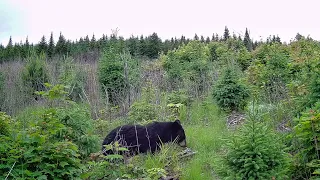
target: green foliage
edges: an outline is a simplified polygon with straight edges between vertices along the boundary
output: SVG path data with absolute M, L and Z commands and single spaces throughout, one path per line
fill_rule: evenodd
M 227 26 L 225 26 L 223 38 L 224 41 L 226 41 L 230 38 L 230 34 L 228 29 Z
M 69 87 L 59 84 L 58 84 L 54 86 L 48 83 L 44 83 L 44 86 L 49 90 L 45 91 L 38 91 L 35 93 L 49 99 L 50 100 L 65 100 L 65 95 L 68 93 L 65 90 Z
M 4 112 L 0 112 L 0 136 L 7 136 L 11 133 L 10 132 L 11 127 L 9 125 L 11 122 L 11 117 L 5 113 Z
M 59 79 L 60 83 L 65 85 L 69 87 L 68 92 L 68 97 L 72 100 L 78 102 L 82 100 L 83 97 L 84 99 L 84 89 L 86 77 L 84 72 L 82 72 L 80 68 L 76 66 L 76 65 L 72 58 L 68 57 L 69 58 L 66 58 L 61 69 L 61 71 Z
M 91 118 L 90 109 L 84 106 L 76 104 L 72 104 L 68 107 L 64 108 L 60 108 L 57 110 L 58 114 L 58 117 L 61 122 L 66 128 L 60 132 L 59 138 L 64 139 L 72 140 L 73 143 L 77 145 L 82 159 L 87 158 L 89 154 L 98 151 L 100 147 L 99 139 L 97 135 L 94 134 L 93 121 Z
M 77 104 L 72 101 L 66 101 L 64 96 L 66 93 L 64 90 L 65 86 L 61 85 L 57 85 L 53 86 L 49 84 L 45 84 L 49 88 L 51 88 L 47 91 L 38 92 L 45 97 L 49 98 L 49 100 L 55 100 L 57 99 L 65 101 L 65 106 L 56 108 L 57 113 L 57 117 L 60 121 L 66 128 L 60 131 L 58 138 L 62 140 L 70 140 L 77 145 L 80 154 L 83 159 L 87 157 L 91 153 L 95 152 L 99 149 L 98 136 L 94 134 L 94 129 L 93 120 L 91 119 L 90 108 L 86 107 L 87 106 Z
M 159 108 L 158 105 L 155 104 L 155 90 L 151 83 L 147 83 L 147 86 L 143 88 L 142 89 L 142 95 L 141 99 L 133 103 L 130 108 L 129 117 L 130 120 L 135 122 L 139 122 L 156 120 L 158 117 L 157 108 Z
M 246 105 L 246 101 L 249 96 L 249 89 L 239 80 L 239 76 L 234 68 L 228 67 L 223 71 L 223 73 L 219 78 L 215 85 L 214 85 L 212 94 L 214 99 L 221 108 L 227 110 L 241 110 Z
M 167 102 L 170 103 L 176 104 L 181 103 L 187 106 L 190 106 L 193 100 L 192 97 L 188 96 L 187 92 L 184 90 L 181 90 L 177 91 L 172 91 L 169 95 L 168 93 Z
M 315 179 L 320 177 L 319 170 L 320 172 L 320 161 L 319 146 L 319 142 L 318 138 L 320 134 L 320 102 L 317 102 L 313 107 L 305 110 L 300 117 L 295 120 L 297 124 L 293 127 L 293 134 L 289 135 L 292 140 L 292 149 L 294 153 L 294 158 L 295 162 L 293 165 L 293 175 L 295 178 L 310 179 Z
M 169 80 L 174 89 L 178 89 L 179 85 L 184 83 L 186 87 L 191 86 L 198 92 L 202 92 L 205 87 L 205 83 L 204 79 L 208 76 L 209 66 L 208 68 L 209 54 L 209 49 L 204 44 L 197 41 L 192 41 L 186 45 L 180 46 L 177 50 L 173 51 L 169 51 L 168 54 L 161 57 L 164 69 L 166 72 Z
M 3 93 L 5 93 L 4 88 L 5 90 L 5 78 L 3 73 L 1 71 L 0 74 L 0 112 L 3 107 L 2 106 L 4 103 L 5 98 L 5 94 Z
M 29 179 L 71 179 L 79 177 L 80 170 L 82 166 L 79 158 L 77 146 L 71 142 L 65 141 L 58 141 L 57 136 L 61 130 L 65 129 L 65 127 L 57 117 L 57 112 L 53 109 L 39 111 L 39 114 L 34 114 L 34 118 L 22 121 L 10 121 L 10 127 L 12 127 L 10 134 L 5 136 L 0 136 L 1 147 L 0 148 L 0 177 L 4 178 L 7 174 L 9 178 L 20 179 L 18 178 Z M 3 114 L 1 114 L 1 119 L 8 118 Z
M 149 58 L 157 58 L 159 53 L 161 49 L 161 43 L 162 43 L 160 38 L 158 37 L 157 33 L 153 33 L 152 35 L 148 37 L 147 45 L 146 54 Z
M 228 149 L 229 149 L 225 158 L 227 163 L 228 167 L 225 171 L 230 171 L 228 179 L 281 179 L 286 177 L 285 174 L 288 169 L 287 167 L 288 163 L 287 157 L 288 157 L 287 153 L 285 152 L 284 145 L 278 135 L 274 133 L 272 129 L 268 128 L 263 122 L 259 120 L 259 116 L 255 109 L 250 113 L 248 114 L 249 118 L 247 119 L 245 123 L 240 129 L 238 134 L 234 135 L 228 143 Z
M 130 54 L 126 52 L 121 53 L 121 49 L 119 44 L 115 44 L 105 50 L 100 58 L 99 63 L 99 81 L 102 86 L 104 92 L 108 94 L 109 102 L 114 104 L 118 104 L 124 99 L 128 96 L 131 87 L 138 86 L 139 82 L 139 75 L 138 60 L 132 58 Z
M 24 84 L 30 93 L 32 94 L 36 91 L 41 91 L 45 89 L 44 84 L 44 83 L 48 82 L 49 78 L 49 76 L 47 72 L 44 55 L 43 54 L 39 56 L 32 55 L 31 58 L 30 56 L 25 67 L 22 73 L 22 79 Z
M 252 48 L 252 42 L 249 35 L 248 29 L 246 27 L 245 36 L 243 42 L 246 47 L 248 51 L 252 51 L 253 46 Z
M 263 98 L 268 102 L 278 102 L 283 99 L 287 97 L 287 86 L 286 86 L 290 79 L 289 72 L 289 64 L 291 61 L 289 57 L 289 53 L 287 49 L 283 45 L 277 44 L 273 44 L 269 45 L 264 45 L 257 49 L 254 55 L 256 61 L 249 67 L 248 72 L 248 77 L 250 81 L 255 83 L 259 90 L 263 94 Z

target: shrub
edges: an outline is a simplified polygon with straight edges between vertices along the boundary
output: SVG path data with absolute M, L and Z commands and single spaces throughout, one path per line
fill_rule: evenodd
M 272 129 L 265 125 L 257 119 L 258 115 L 256 110 L 253 110 L 254 113 L 249 113 L 249 117 L 245 123 L 243 127 L 241 127 L 239 131 L 228 143 L 228 151 L 225 159 L 230 170 L 228 179 L 273 179 L 271 178 L 279 179 L 284 178 L 285 174 L 288 169 L 287 167 L 288 163 L 287 154 L 284 150 L 284 146 L 281 140 L 278 135 L 274 133 Z
M 177 104 L 180 103 L 185 105 L 186 106 L 190 106 L 192 102 L 192 97 L 188 96 L 189 95 L 185 92 L 187 91 L 180 90 L 178 91 L 174 91 L 169 94 L 167 98 L 167 103 Z
M 214 86 L 212 94 L 217 103 L 222 109 L 229 110 L 236 110 L 243 109 L 243 108 L 246 104 L 246 100 L 249 96 L 249 91 L 247 87 L 246 89 L 246 86 L 240 82 L 239 77 L 235 70 L 229 67 L 227 67 L 223 72 Z
M 61 69 L 61 72 L 59 78 L 59 82 L 71 88 L 68 89 L 68 96 L 71 100 L 79 102 L 84 96 L 83 89 L 84 89 L 84 85 L 86 78 L 85 73 L 81 71 L 82 70 L 78 67 L 76 65 L 72 58 L 66 58 Z
M 1 111 L 3 103 L 4 103 L 5 97 L 4 91 L 5 85 L 5 80 L 4 76 L 2 72 L 0 72 L 0 111 Z
M 147 83 L 147 86 L 143 88 L 142 89 L 142 95 L 141 99 L 135 102 L 131 105 L 129 115 L 129 119 L 132 121 L 139 122 L 146 121 L 150 121 L 154 120 L 158 118 L 158 114 L 156 110 L 157 110 L 158 106 L 155 103 L 155 93 L 154 88 L 151 83 Z
M 197 92 L 203 92 L 205 87 L 205 79 L 208 75 L 209 67 L 208 65 L 209 61 L 209 48 L 202 43 L 198 41 L 193 41 L 185 45 L 181 46 L 176 50 L 169 51 L 166 55 L 162 55 L 161 59 L 164 69 L 166 72 L 169 80 L 174 90 L 180 88 L 179 85 L 183 85 L 186 87 L 192 87 Z
M 65 126 L 60 122 L 54 109 L 46 109 L 48 110 L 43 110 L 38 114 L 34 114 L 35 118 L 31 118 L 26 121 L 10 121 L 10 126 L 12 128 L 9 134 L 10 135 L 0 136 L 0 144 L 1 142 L 0 151 L 0 177 L 4 179 L 8 174 L 8 178 L 12 178 L 17 179 L 21 178 L 28 179 L 73 179 L 79 177 L 80 170 L 82 167 L 78 153 L 78 149 L 76 145 L 69 141 L 70 142 L 64 140 L 58 141 L 57 136 L 61 130 L 65 129 Z M 5 114 L 4 114 L 0 114 L 1 118 L 9 119 Z
M 136 87 L 139 83 L 139 75 L 138 60 L 135 59 L 127 52 L 122 53 L 117 47 L 110 47 L 104 51 L 101 56 L 99 60 L 99 81 L 102 86 L 102 90 L 108 94 L 107 98 L 108 98 L 110 103 L 117 105 L 127 97 L 130 91 L 131 87 Z
M 98 136 L 94 134 L 94 128 L 93 121 L 90 114 L 90 108 L 65 99 L 66 92 L 64 90 L 65 86 L 59 84 L 54 86 L 46 83 L 46 87 L 51 88 L 46 91 L 42 91 L 37 93 L 47 98 L 52 101 L 57 100 L 62 101 L 64 106 L 56 107 L 57 116 L 60 121 L 66 128 L 60 131 L 58 138 L 62 140 L 66 139 L 71 140 L 78 146 L 81 158 L 86 158 L 89 154 L 94 152 L 99 149 Z
M 29 93 L 32 94 L 36 91 L 41 91 L 45 89 L 44 83 L 48 82 L 49 78 L 46 67 L 45 62 L 45 57 L 44 55 L 36 56 L 34 55 L 29 57 L 26 65 L 22 73 L 22 79 Z
M 295 120 L 297 123 L 293 129 L 293 134 L 289 135 L 292 140 L 292 150 L 294 153 L 294 159 L 295 163 L 293 165 L 293 170 L 294 174 L 292 175 L 296 178 L 305 179 L 315 178 L 315 179 L 320 177 L 320 165 L 319 142 L 318 138 L 320 135 L 320 102 L 318 102 L 311 108 L 309 108 L 302 112 L 300 117 Z
M 70 140 L 77 145 L 82 159 L 84 159 L 88 157 L 90 153 L 96 152 L 100 149 L 100 145 L 98 136 L 94 134 L 94 130 L 93 121 L 91 118 L 90 109 L 82 105 L 75 104 L 71 104 L 65 108 L 58 108 L 57 112 L 59 112 L 57 116 L 61 122 L 66 128 L 61 131 L 59 135 L 60 139 L 66 139 Z

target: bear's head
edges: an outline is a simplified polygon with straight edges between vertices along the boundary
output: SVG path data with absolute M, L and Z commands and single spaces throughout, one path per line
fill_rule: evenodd
M 187 146 L 186 141 L 185 131 L 184 130 L 181 124 L 180 119 L 179 121 L 178 119 L 173 122 L 173 127 L 174 137 L 175 137 L 177 142 L 181 147 L 185 147 Z

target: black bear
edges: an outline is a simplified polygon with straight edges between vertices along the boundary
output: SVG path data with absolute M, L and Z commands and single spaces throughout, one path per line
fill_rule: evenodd
M 153 122 L 144 126 L 140 125 L 128 125 L 120 126 L 114 129 L 107 135 L 102 144 L 102 151 L 104 155 L 110 154 L 114 153 L 112 149 L 105 150 L 104 144 L 105 145 L 111 144 L 117 141 L 121 147 L 127 148 L 130 154 L 145 153 L 149 151 L 153 153 L 158 150 L 162 143 L 174 142 L 178 144 L 183 147 L 186 147 L 186 138 L 184 130 L 179 120 L 175 120 L 174 122 Z M 124 154 L 120 152 L 119 154 Z

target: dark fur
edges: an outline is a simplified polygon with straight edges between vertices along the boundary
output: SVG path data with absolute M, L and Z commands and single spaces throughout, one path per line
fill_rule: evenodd
M 111 131 L 104 140 L 102 144 L 105 145 L 118 141 L 122 147 L 126 147 L 129 151 L 130 154 L 145 153 L 149 151 L 153 153 L 158 150 L 162 143 L 174 142 L 178 143 L 183 142 L 186 138 L 184 130 L 181 125 L 179 119 L 174 122 L 155 122 L 145 125 L 147 126 L 135 125 L 128 125 L 120 126 Z M 103 145 L 102 149 L 104 155 L 113 154 L 113 151 L 111 150 L 104 152 L 104 146 Z M 136 142 L 138 138 L 138 143 Z M 139 144 L 139 147 L 136 145 Z

